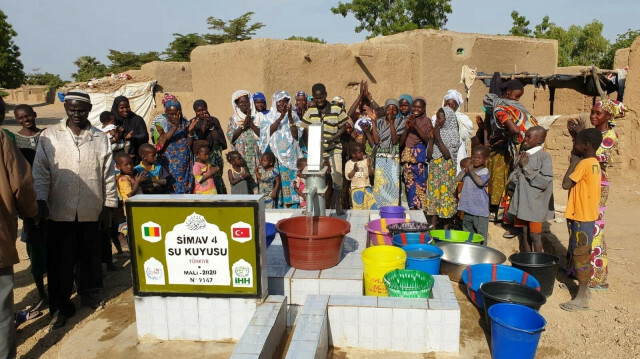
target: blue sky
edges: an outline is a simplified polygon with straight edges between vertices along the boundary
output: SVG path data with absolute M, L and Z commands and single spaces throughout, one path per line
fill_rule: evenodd
M 353 31 L 358 24 L 353 16 L 344 17 L 331 13 L 330 8 L 339 2 L 334 0 L 314 1 L 272 0 L 266 1 L 230 0 L 125 0 L 96 1 L 62 0 L 31 0 L 6 1 L 0 6 L 19 35 L 15 40 L 22 52 L 21 59 L 28 74 L 38 67 L 39 72 L 50 72 L 59 74 L 65 79 L 71 80 L 70 73 L 75 72 L 74 59 L 84 55 L 93 56 L 106 64 L 108 49 L 139 52 L 163 51 L 176 33 L 207 33 L 206 18 L 210 16 L 226 19 L 235 18 L 247 11 L 255 11 L 254 19 L 267 25 L 256 33 L 256 37 L 285 38 L 294 35 L 320 37 L 331 43 L 352 43 L 364 40 L 368 34 Z M 597 19 L 604 23 L 604 36 L 613 41 L 618 34 L 626 32 L 630 28 L 638 29 L 637 16 L 640 12 L 640 0 L 609 0 L 605 2 L 594 0 L 537 0 L 533 1 L 485 0 L 452 0 L 453 13 L 449 15 L 446 27 L 450 31 L 506 34 L 511 26 L 510 12 L 516 10 L 529 19 L 532 27 L 548 14 L 552 21 L 564 27 L 574 24 L 583 25 Z

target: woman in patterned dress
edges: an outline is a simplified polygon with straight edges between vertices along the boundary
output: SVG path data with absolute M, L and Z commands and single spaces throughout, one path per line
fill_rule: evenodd
M 260 152 L 259 148 L 260 130 L 258 126 L 262 120 L 263 114 L 256 111 L 251 95 L 248 91 L 242 90 L 238 90 L 232 96 L 232 106 L 234 110 L 234 114 L 230 117 L 228 126 L 227 135 L 229 141 L 231 145 L 231 149 L 239 152 L 243 158 L 252 176 L 252 181 L 248 181 L 249 193 L 258 194 L 257 180 L 255 176 L 256 169 L 259 168 L 259 162 Z
M 601 167 L 601 183 L 600 214 L 596 224 L 595 233 L 592 245 L 591 262 L 593 271 L 589 286 L 592 290 L 606 290 L 609 288 L 607 280 L 608 270 L 608 262 L 604 232 L 605 222 L 604 218 L 609 191 L 609 181 L 607 173 L 608 168 L 613 165 L 613 155 L 617 151 L 618 141 L 618 136 L 614 128 L 616 124 L 616 119 L 624 116 L 624 105 L 619 102 L 607 99 L 596 103 L 591 110 L 590 117 L 591 124 L 603 134 L 603 141 L 596 153 L 596 157 L 600 163 Z M 569 131 L 573 138 L 584 128 L 584 124 L 578 121 L 570 121 L 568 124 Z
M 159 152 L 159 163 L 166 168 L 170 174 L 167 185 L 169 193 L 180 194 L 187 194 L 192 192 L 193 182 L 191 149 L 194 138 L 194 130 L 199 121 L 195 120 L 190 123 L 182 114 L 181 104 L 176 100 L 170 100 L 165 103 L 165 111 L 168 121 L 168 130 L 166 134 L 166 140 Z
M 417 97 L 413 100 L 412 107 L 412 113 L 406 119 L 406 129 L 400 138 L 399 143 L 405 146 L 401 156 L 401 160 L 403 167 L 404 178 L 407 194 L 407 199 L 410 209 L 426 209 L 427 204 L 426 195 L 426 185 L 428 173 L 428 166 L 426 145 L 429 141 L 433 127 L 431 121 L 426 115 L 426 99 L 423 97 Z

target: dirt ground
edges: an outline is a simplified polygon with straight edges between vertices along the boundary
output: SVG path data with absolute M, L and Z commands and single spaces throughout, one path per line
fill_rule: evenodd
M 537 358 L 572 358 L 594 356 L 605 358 L 629 358 L 640 357 L 640 309 L 637 298 L 640 288 L 640 249 L 636 242 L 640 234 L 640 227 L 636 223 L 640 214 L 640 180 L 629 173 L 627 177 L 614 177 L 606 215 L 606 235 L 609 257 L 609 292 L 593 292 L 590 312 L 571 313 L 561 310 L 557 305 L 570 299 L 578 286 L 559 272 L 554 292 L 540 311 L 547 321 L 546 331 L 542 334 Z M 68 357 L 69 349 L 77 347 L 78 339 L 86 335 L 89 342 L 107 342 L 122 333 L 136 334 L 131 330 L 134 317 L 129 259 L 125 257 L 118 259 L 119 272 L 108 272 L 104 279 L 107 308 L 94 312 L 82 307 L 63 329 L 47 333 L 46 328 L 49 322 L 48 310 L 41 317 L 21 324 L 18 329 L 18 358 L 57 358 Z M 461 345 L 460 356 L 425 354 L 424 358 L 490 358 L 488 333 L 484 318 L 468 299 L 464 290 L 453 282 L 461 309 Z M 14 267 L 16 280 L 15 291 L 16 309 L 22 309 L 36 301 L 37 293 L 28 268 L 29 262 L 24 243 L 17 241 L 21 262 Z M 135 348 L 103 351 L 100 356 L 107 355 L 112 358 L 143 357 L 166 357 L 191 353 L 193 357 L 204 357 L 203 353 L 211 353 L 210 357 L 227 357 L 228 353 L 215 355 L 198 344 L 186 352 L 176 346 L 165 342 L 155 356 L 139 355 Z M 545 251 L 564 257 L 568 237 L 564 220 L 549 222 L 544 238 Z M 517 240 L 502 239 L 503 229 L 492 225 L 490 229 L 490 245 L 502 251 L 507 257 L 517 251 Z M 54 124 L 64 115 L 59 105 L 35 106 L 42 128 Z M 371 357 L 388 358 L 389 354 L 337 350 L 334 357 L 357 358 Z M 10 111 L 3 126 L 13 131 L 18 129 Z M 563 207 L 566 196 L 561 189 L 556 188 L 556 203 Z M 92 333 L 95 321 L 107 320 L 97 337 Z M 560 288 L 558 282 L 566 283 L 570 291 Z M 112 346 L 119 346 L 119 341 L 113 340 Z

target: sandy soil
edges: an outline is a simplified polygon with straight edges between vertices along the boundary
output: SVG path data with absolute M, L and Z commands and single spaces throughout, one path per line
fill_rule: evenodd
M 574 358 L 592 355 L 604 358 L 627 358 L 640 357 L 640 309 L 637 298 L 640 287 L 639 248 L 637 244 L 640 228 L 636 223 L 640 214 L 640 192 L 638 179 L 630 175 L 614 178 L 606 215 L 607 225 L 606 229 L 609 258 L 609 291 L 593 293 L 590 312 L 571 313 L 561 310 L 557 305 L 570 299 L 576 288 L 575 282 L 558 273 L 557 281 L 567 284 L 570 291 L 559 288 L 557 282 L 553 294 L 540 311 L 548 323 L 538 348 L 538 358 Z M 108 326 L 99 337 L 101 342 L 113 338 L 130 327 L 134 317 L 129 266 L 128 258 L 120 258 L 118 264 L 123 271 L 106 273 L 104 296 L 108 299 L 107 308 L 94 312 L 82 307 L 65 328 L 48 333 L 46 329 L 49 321 L 48 311 L 41 317 L 23 324 L 18 329 L 18 356 L 24 358 L 59 358 L 77 338 L 91 331 L 92 323 L 98 320 L 108 320 Z M 483 317 L 468 299 L 464 290 L 454 285 L 461 309 L 461 351 L 459 356 L 424 354 L 428 358 L 441 358 L 462 357 L 489 358 L 490 354 L 487 330 Z M 16 275 L 15 300 L 17 309 L 22 309 L 36 300 L 37 293 L 28 268 L 29 263 L 24 244 L 18 241 L 21 262 L 14 267 Z M 568 239 L 565 222 L 550 221 L 544 236 L 545 251 L 564 257 Z M 507 257 L 517 251 L 517 240 L 502 239 L 502 228 L 492 225 L 490 229 L 490 245 L 501 250 Z M 42 127 L 50 126 L 65 114 L 59 105 L 36 106 Z M 337 350 L 334 357 L 358 358 L 373 357 L 388 358 L 389 354 L 365 352 L 346 352 Z M 108 351 L 111 358 L 122 358 L 136 356 L 132 350 Z M 169 357 L 176 346 L 165 345 L 158 357 Z M 17 131 L 17 125 L 9 113 L 4 127 Z M 557 204 L 562 205 L 566 194 L 556 187 Z M 201 348 L 195 348 L 193 353 L 202 355 Z M 397 358 L 406 357 L 398 354 Z

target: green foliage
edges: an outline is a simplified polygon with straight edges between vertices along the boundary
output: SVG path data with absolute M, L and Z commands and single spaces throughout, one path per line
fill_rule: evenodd
M 27 75 L 26 84 L 29 85 L 45 85 L 50 88 L 55 89 L 59 88 L 69 82 L 67 81 L 63 81 L 59 75 L 46 72 L 44 74 L 40 73 L 36 73 Z
M 518 36 L 523 36 L 527 37 L 531 36 L 531 29 L 528 27 L 530 23 L 524 16 L 520 16 L 518 11 L 512 11 L 511 16 L 513 22 L 513 26 L 509 31 L 509 35 Z
M 449 0 L 353 0 L 345 3 L 339 2 L 337 6 L 331 8 L 332 13 L 345 17 L 351 12 L 360 23 L 354 30 L 359 33 L 365 30 L 370 33 L 369 38 L 381 35 L 388 35 L 405 31 L 424 28 L 437 29 L 443 28 L 447 21 L 447 14 L 453 13 Z
M 83 82 L 88 81 L 94 78 L 99 78 L 104 76 L 107 71 L 107 67 L 99 61 L 94 57 L 88 56 L 81 56 L 75 62 L 74 60 L 74 65 L 78 68 L 77 72 L 71 75 L 76 82 Z
M 616 51 L 622 49 L 631 47 L 632 44 L 636 37 L 640 36 L 640 30 L 633 30 L 629 29 L 626 33 L 618 35 L 615 43 L 610 46 L 606 53 L 601 59 L 599 66 L 602 68 L 612 69 L 614 65 L 614 60 Z
M 207 18 L 208 29 L 218 32 L 214 34 L 205 34 L 204 39 L 210 44 L 217 44 L 240 41 L 251 39 L 255 34 L 256 31 L 265 26 L 264 24 L 259 22 L 251 24 L 249 23 L 254 12 L 248 12 L 235 19 L 227 20 L 219 19 L 211 16 Z
M 304 41 L 316 43 L 326 44 L 326 42 L 324 39 L 320 39 L 316 37 L 310 36 L 305 37 L 299 36 L 291 36 L 285 40 L 289 40 Z
M 117 73 L 129 70 L 133 70 L 140 69 L 141 66 L 152 61 L 160 61 L 160 53 L 155 51 L 141 53 L 137 54 L 133 52 L 121 52 L 116 50 L 110 49 L 107 58 L 112 62 L 108 69 L 111 73 Z
M 513 25 L 509 32 L 510 35 L 522 36 L 546 39 L 554 39 L 558 41 L 558 66 L 562 67 L 579 65 L 588 66 L 594 64 L 601 66 L 601 60 L 609 48 L 609 42 L 602 34 L 603 24 L 596 19 L 584 26 L 572 25 L 567 30 L 550 21 L 549 17 L 545 16 L 540 24 L 536 25 L 534 32 L 529 28 L 530 22 L 524 16 L 520 16 L 517 11 L 512 11 L 511 16 L 513 21 Z
M 186 62 L 190 61 L 190 54 L 197 46 L 204 45 L 207 43 L 203 36 L 196 33 L 191 33 L 184 35 L 177 33 L 173 33 L 174 39 L 164 53 L 167 57 L 166 61 L 175 61 Z
M 23 83 L 25 76 L 23 69 L 23 65 L 19 58 L 20 54 L 19 48 L 14 42 L 13 38 L 17 36 L 17 32 L 13 29 L 12 25 L 7 22 L 7 16 L 0 9 L 0 87 L 11 88 L 17 88 Z

